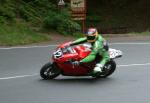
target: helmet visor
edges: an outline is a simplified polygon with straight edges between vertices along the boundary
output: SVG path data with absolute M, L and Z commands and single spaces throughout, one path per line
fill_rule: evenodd
M 95 40 L 96 38 L 96 36 L 87 36 L 87 40 Z

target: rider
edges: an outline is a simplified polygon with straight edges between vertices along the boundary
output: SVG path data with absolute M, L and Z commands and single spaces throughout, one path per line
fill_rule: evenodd
M 102 56 L 102 60 L 97 63 L 94 68 L 92 74 L 94 76 L 100 73 L 101 73 L 103 68 L 106 63 L 107 62 L 108 62 L 110 58 L 108 52 L 108 46 L 105 44 L 107 44 L 105 40 L 102 36 L 98 34 L 98 32 L 96 28 L 89 28 L 86 34 L 86 37 L 77 39 L 77 40 L 74 41 L 69 45 L 72 46 L 87 42 L 91 43 L 92 47 L 92 50 L 90 54 L 85 58 L 79 61 L 76 61 L 71 64 L 78 65 L 82 63 L 85 63 L 94 61 L 97 55 L 98 54 Z

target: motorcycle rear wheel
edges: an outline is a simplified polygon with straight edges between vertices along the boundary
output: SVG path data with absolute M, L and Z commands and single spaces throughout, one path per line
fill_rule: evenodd
M 42 78 L 47 80 L 48 79 L 53 79 L 60 75 L 61 72 L 60 71 L 55 63 L 51 63 L 49 62 L 44 65 L 43 66 L 40 71 L 40 75 Z
M 108 61 L 104 67 L 103 71 L 104 72 L 95 77 L 98 78 L 105 78 L 109 76 L 114 73 L 114 72 L 116 69 L 116 65 L 115 61 L 111 60 L 109 62 Z

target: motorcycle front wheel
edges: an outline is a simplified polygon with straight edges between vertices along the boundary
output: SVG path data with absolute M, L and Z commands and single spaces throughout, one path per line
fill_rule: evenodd
M 60 75 L 60 71 L 56 64 L 55 63 L 51 63 L 49 62 L 44 65 L 43 66 L 40 71 L 40 75 L 42 78 L 47 80 L 48 79 L 53 79 Z
M 98 78 L 105 78 L 111 75 L 116 69 L 116 65 L 115 61 L 111 60 L 108 62 L 107 62 L 103 69 L 103 73 L 102 73 L 95 77 Z

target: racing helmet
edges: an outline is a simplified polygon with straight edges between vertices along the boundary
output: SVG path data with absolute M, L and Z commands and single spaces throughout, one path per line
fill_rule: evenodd
M 96 40 L 98 36 L 98 32 L 96 28 L 89 28 L 87 31 L 86 35 L 87 39 L 87 41 L 91 43 L 96 41 Z

